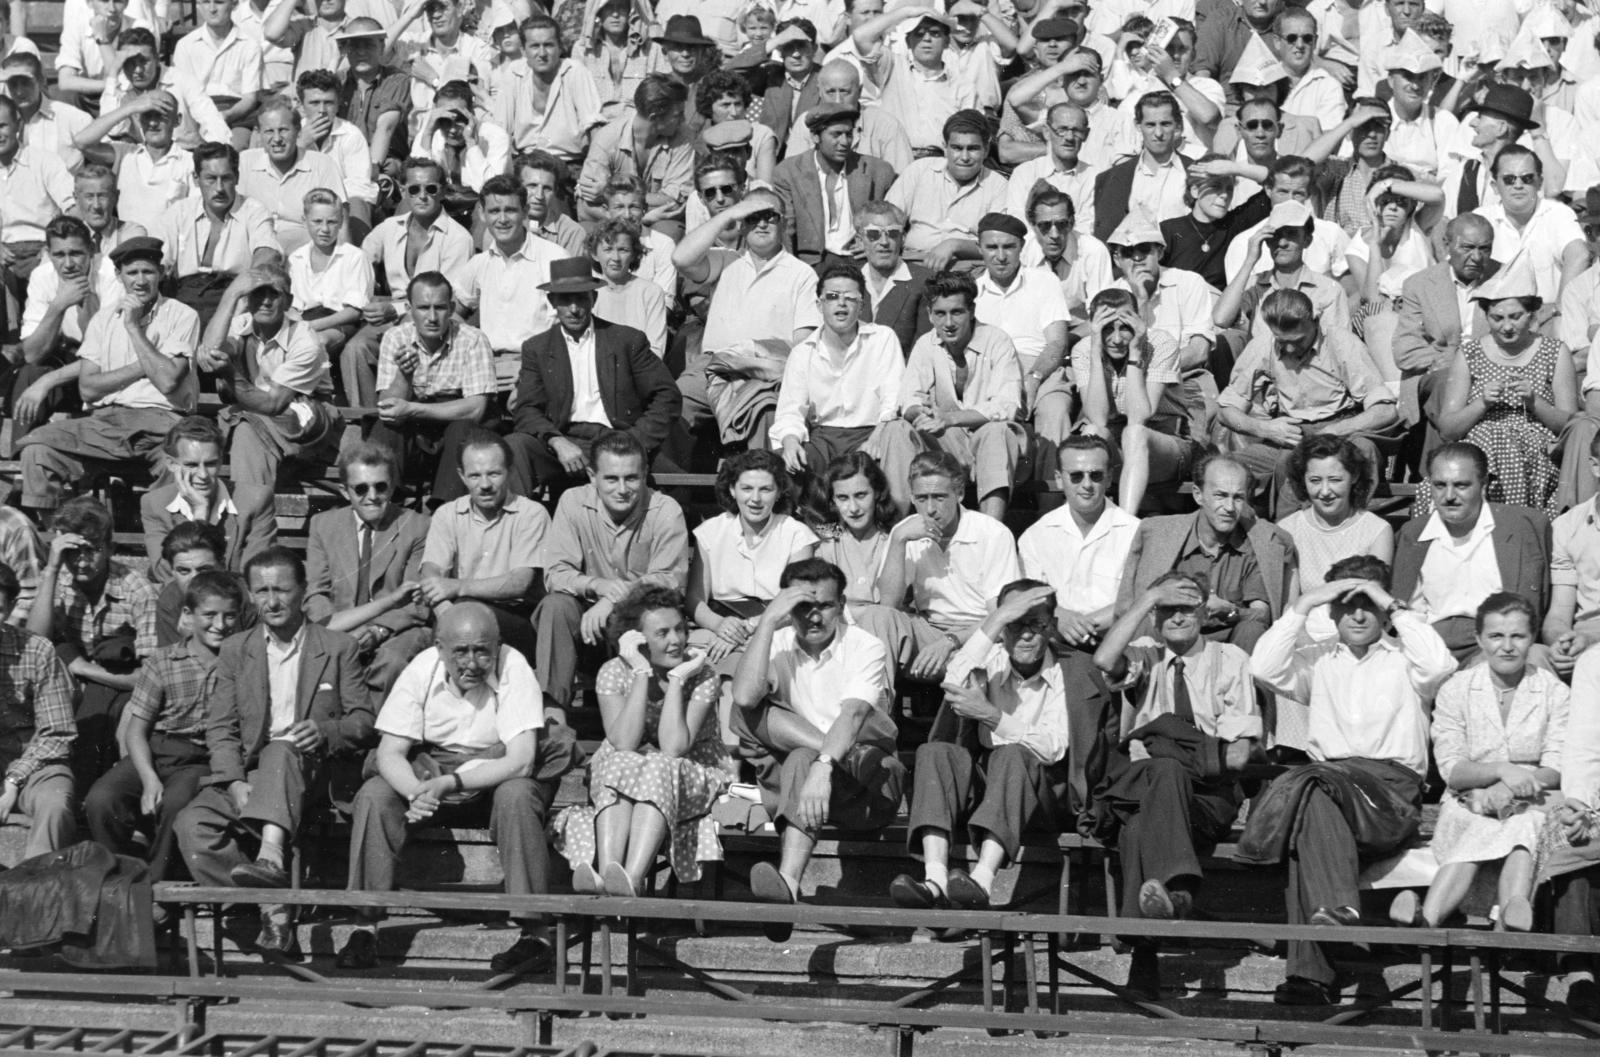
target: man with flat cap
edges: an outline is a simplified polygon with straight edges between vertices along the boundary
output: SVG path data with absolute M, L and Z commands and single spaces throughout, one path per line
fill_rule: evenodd
M 977 276 L 976 321 L 999 328 L 1013 341 L 1022 373 L 1023 398 L 1022 421 L 1031 419 L 1040 441 L 1039 452 L 1046 481 L 1054 470 L 1054 448 L 1070 434 L 1072 387 L 1066 369 L 1069 309 L 1061 282 L 1048 269 L 1022 266 L 1022 254 L 1028 231 L 1024 221 L 1005 213 L 993 212 L 984 216 L 978 224 L 978 240 L 984 268 Z
M 513 490 L 526 496 L 537 482 L 550 484 L 554 492 L 584 481 L 591 466 L 590 445 L 600 434 L 615 428 L 635 437 L 648 454 L 658 449 L 681 410 L 680 392 L 662 361 L 652 353 L 647 336 L 635 329 L 594 316 L 595 291 L 602 286 L 587 256 L 552 261 L 549 282 L 541 284 L 557 317 L 557 325 L 525 341 L 515 403 L 514 431 L 506 438 L 514 453 Z
M 869 202 L 882 199 L 897 178 L 893 168 L 883 160 L 857 153 L 853 148 L 860 109 L 849 105 L 826 103 L 813 107 L 804 118 L 817 143 L 814 149 L 785 159 L 774 171 L 773 184 L 786 205 L 786 247 L 801 260 L 815 267 L 837 260 L 848 261 L 854 256 L 857 234 L 853 220 L 854 212 Z
M 146 459 L 155 473 L 162 463 L 162 446 L 169 429 L 194 407 L 197 393 L 192 362 L 200 335 L 200 321 L 193 309 L 160 295 L 162 240 L 142 235 L 122 242 L 109 254 L 125 291 L 121 300 L 105 303 L 86 328 L 79 354 L 78 384 L 87 416 L 41 425 L 22 438 L 23 506 L 54 510 L 68 481 L 82 488 L 86 478 L 131 460 Z

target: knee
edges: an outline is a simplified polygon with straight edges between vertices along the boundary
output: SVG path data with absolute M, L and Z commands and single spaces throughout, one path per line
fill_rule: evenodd
M 403 800 L 384 777 L 376 775 L 364 781 L 352 801 L 352 812 L 358 814 L 364 809 L 370 811 L 379 809 L 393 802 Z
M 505 780 L 495 787 L 492 798 L 494 806 L 498 809 L 507 809 L 530 814 L 536 822 L 541 813 L 539 799 L 535 782 L 531 777 L 514 777 Z
M 582 619 L 584 608 L 576 597 L 562 592 L 555 592 L 546 595 L 539 603 L 536 614 L 536 621 L 542 634 L 547 628 L 567 626 L 575 629 Z
M 108 775 L 96 781 L 84 799 L 84 813 L 87 818 L 96 819 L 109 817 L 115 813 L 120 798 L 114 782 L 107 780 L 112 776 Z
M 914 769 L 917 774 L 925 771 L 942 770 L 958 766 L 963 762 L 963 757 L 970 758 L 968 753 L 959 745 L 949 742 L 927 742 L 917 747 L 914 762 Z
M 1032 760 L 1036 759 L 1030 750 L 1019 744 L 1008 744 L 996 747 L 991 751 L 987 766 L 987 770 L 992 784 L 997 776 L 1015 773 L 1019 774 L 1026 773 Z

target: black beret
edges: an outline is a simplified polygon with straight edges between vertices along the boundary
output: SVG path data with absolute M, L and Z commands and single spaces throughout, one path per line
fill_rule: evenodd
M 984 216 L 980 221 L 977 230 L 980 235 L 986 231 L 999 231 L 1013 236 L 1020 240 L 1025 240 L 1027 235 L 1027 228 L 1023 221 L 1008 214 L 993 212 Z

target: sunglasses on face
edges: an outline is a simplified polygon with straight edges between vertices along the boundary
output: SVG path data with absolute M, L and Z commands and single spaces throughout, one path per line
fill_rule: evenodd
M 703 188 L 701 194 L 703 198 L 734 198 L 737 194 L 737 187 L 733 184 L 722 184 Z
M 1158 243 L 1147 243 L 1134 246 L 1122 246 L 1117 249 L 1118 254 L 1129 259 L 1139 260 L 1158 256 L 1162 248 Z
M 821 299 L 824 303 L 851 306 L 859 305 L 862 299 L 859 295 L 833 291 L 828 291 L 821 294 Z
M 779 213 L 775 210 L 763 210 L 751 214 L 746 218 L 749 225 L 755 227 L 778 224 L 781 218 Z
M 1502 174 L 1498 178 L 1503 185 L 1510 187 L 1520 186 L 1535 187 L 1540 181 L 1540 177 L 1534 173 L 1513 174 Z
M 1068 481 L 1073 484 L 1081 484 L 1086 477 L 1090 482 L 1098 484 L 1104 483 L 1108 472 L 1104 470 L 1094 470 L 1092 471 L 1071 471 L 1066 474 Z
M 358 496 L 366 496 L 370 494 L 381 496 L 389 493 L 391 489 L 391 482 L 383 481 L 368 483 L 358 483 L 350 486 L 352 492 Z
M 904 230 L 900 228 L 864 228 L 861 232 L 863 238 L 868 242 L 879 242 L 887 239 L 898 240 L 904 235 Z
M 1273 120 L 1269 119 L 1254 119 L 1243 122 L 1243 126 L 1246 130 L 1253 131 L 1275 131 L 1277 127 L 1277 123 Z
M 1009 630 L 1016 634 L 1048 635 L 1053 628 L 1053 622 L 1048 618 L 1040 617 L 1017 621 L 1008 625 Z
M 406 187 L 407 194 L 413 197 L 419 197 L 423 196 L 432 197 L 437 195 L 441 189 L 441 185 L 437 183 L 431 183 L 427 184 L 413 184 Z
M 1316 35 L 1314 34 L 1285 34 L 1282 38 L 1286 43 L 1291 45 L 1302 44 L 1312 45 L 1316 42 Z
M 1034 226 L 1041 232 L 1047 232 L 1058 231 L 1065 232 L 1071 230 L 1072 223 L 1064 219 L 1059 220 L 1050 220 L 1036 221 Z

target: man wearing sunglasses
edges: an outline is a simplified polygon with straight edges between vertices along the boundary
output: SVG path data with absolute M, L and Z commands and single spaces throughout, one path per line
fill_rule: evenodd
M 1503 84 L 1490 84 L 1485 88 L 1482 99 L 1469 101 L 1467 108 L 1477 113 L 1469 152 L 1451 151 L 1441 166 L 1440 176 L 1445 194 L 1444 215 L 1450 218 L 1500 201 L 1499 186 L 1492 173 L 1495 159 L 1504 148 L 1516 143 L 1540 125 L 1531 119 L 1535 101 L 1530 94 L 1515 86 Z M 1544 147 L 1548 151 L 1548 138 Z
M 384 695 L 412 657 L 430 644 L 429 611 L 415 594 L 430 523 L 427 515 L 400 506 L 393 501 L 399 480 L 399 465 L 391 449 L 364 441 L 347 448 L 338 459 L 340 491 L 349 505 L 314 515 L 309 522 L 306 557 L 307 585 L 305 611 L 308 620 L 354 636 L 367 665 L 367 684 Z
M 1500 150 L 1490 168 L 1499 193 L 1499 201 L 1482 205 L 1475 211 L 1488 220 L 1495 230 L 1493 258 L 1507 263 L 1519 257 L 1534 271 L 1537 293 L 1546 305 L 1558 304 L 1562 289 L 1590 266 L 1589 246 L 1570 206 L 1544 197 L 1545 165 L 1534 151 L 1515 143 Z
M 925 283 L 932 273 L 922 266 L 904 261 L 903 254 L 908 218 L 902 209 L 888 202 L 879 200 L 866 203 L 858 212 L 854 222 L 864 253 L 864 275 L 868 297 L 862 308 L 862 320 L 890 327 L 898 337 L 903 355 L 908 356 L 917 339 L 931 327 L 925 304 Z
M 924 880 L 901 873 L 890 885 L 890 895 L 901 907 L 984 909 L 990 907 L 996 873 L 1017 856 L 1025 831 L 1058 832 L 1069 826 L 1069 689 L 1078 690 L 1050 647 L 1057 599 L 1052 587 L 1033 579 L 1019 579 L 1002 587 L 996 608 L 953 657 L 943 683 L 945 699 L 930 739 L 917 750 L 907 829 L 907 849 L 923 858 Z M 948 865 L 951 839 L 967 834 L 980 850 L 972 871 Z
M 1127 692 L 1115 735 L 1117 747 L 1107 765 L 1107 787 L 1096 791 L 1103 823 L 1113 830 L 1124 872 L 1119 917 L 1185 920 L 1191 915 L 1202 877 L 1196 846 L 1208 848 L 1228 835 L 1244 797 L 1235 773 L 1247 763 L 1263 735 L 1263 724 L 1250 674 L 1250 656 L 1236 645 L 1208 640 L 1201 632 L 1211 588 L 1206 575 L 1174 571 L 1159 577 L 1111 627 L 1093 658 L 1112 689 Z M 1154 1001 L 1160 995 L 1155 943 L 1136 942 L 1129 977 L 1129 988 Z M 1153 623 L 1159 645 L 1140 638 Z
M 1320 131 L 1331 130 L 1344 119 L 1346 109 L 1344 88 L 1337 77 L 1319 60 L 1318 19 L 1303 8 L 1284 8 L 1277 16 L 1273 29 L 1281 45 L 1275 50 L 1291 77 L 1291 86 L 1282 104 L 1285 113 L 1312 119 Z
M 1280 155 L 1303 155 L 1322 131 L 1316 120 L 1286 113 L 1282 107 L 1290 92 L 1292 79 L 1289 71 L 1259 38 L 1253 38 L 1233 73 L 1230 84 L 1242 100 L 1236 117 L 1224 117 L 1218 126 L 1212 145 L 1213 152 L 1236 158 L 1241 141 L 1245 144 L 1247 158 L 1256 165 L 1269 165 Z M 1240 199 L 1244 201 L 1254 190 L 1241 190 Z M 1244 106 L 1255 104 L 1247 114 Z
M 406 295 L 413 277 L 427 273 L 458 274 L 474 253 L 471 234 L 443 211 L 444 174 L 439 164 L 427 159 L 405 167 L 402 179 L 405 210 L 375 226 L 361 244 L 375 271 L 386 283 L 389 297 L 375 297 L 362 311 L 363 326 L 349 339 L 340 357 L 346 403 L 354 407 L 374 407 L 377 401 L 376 372 L 382 339 L 410 310 Z

